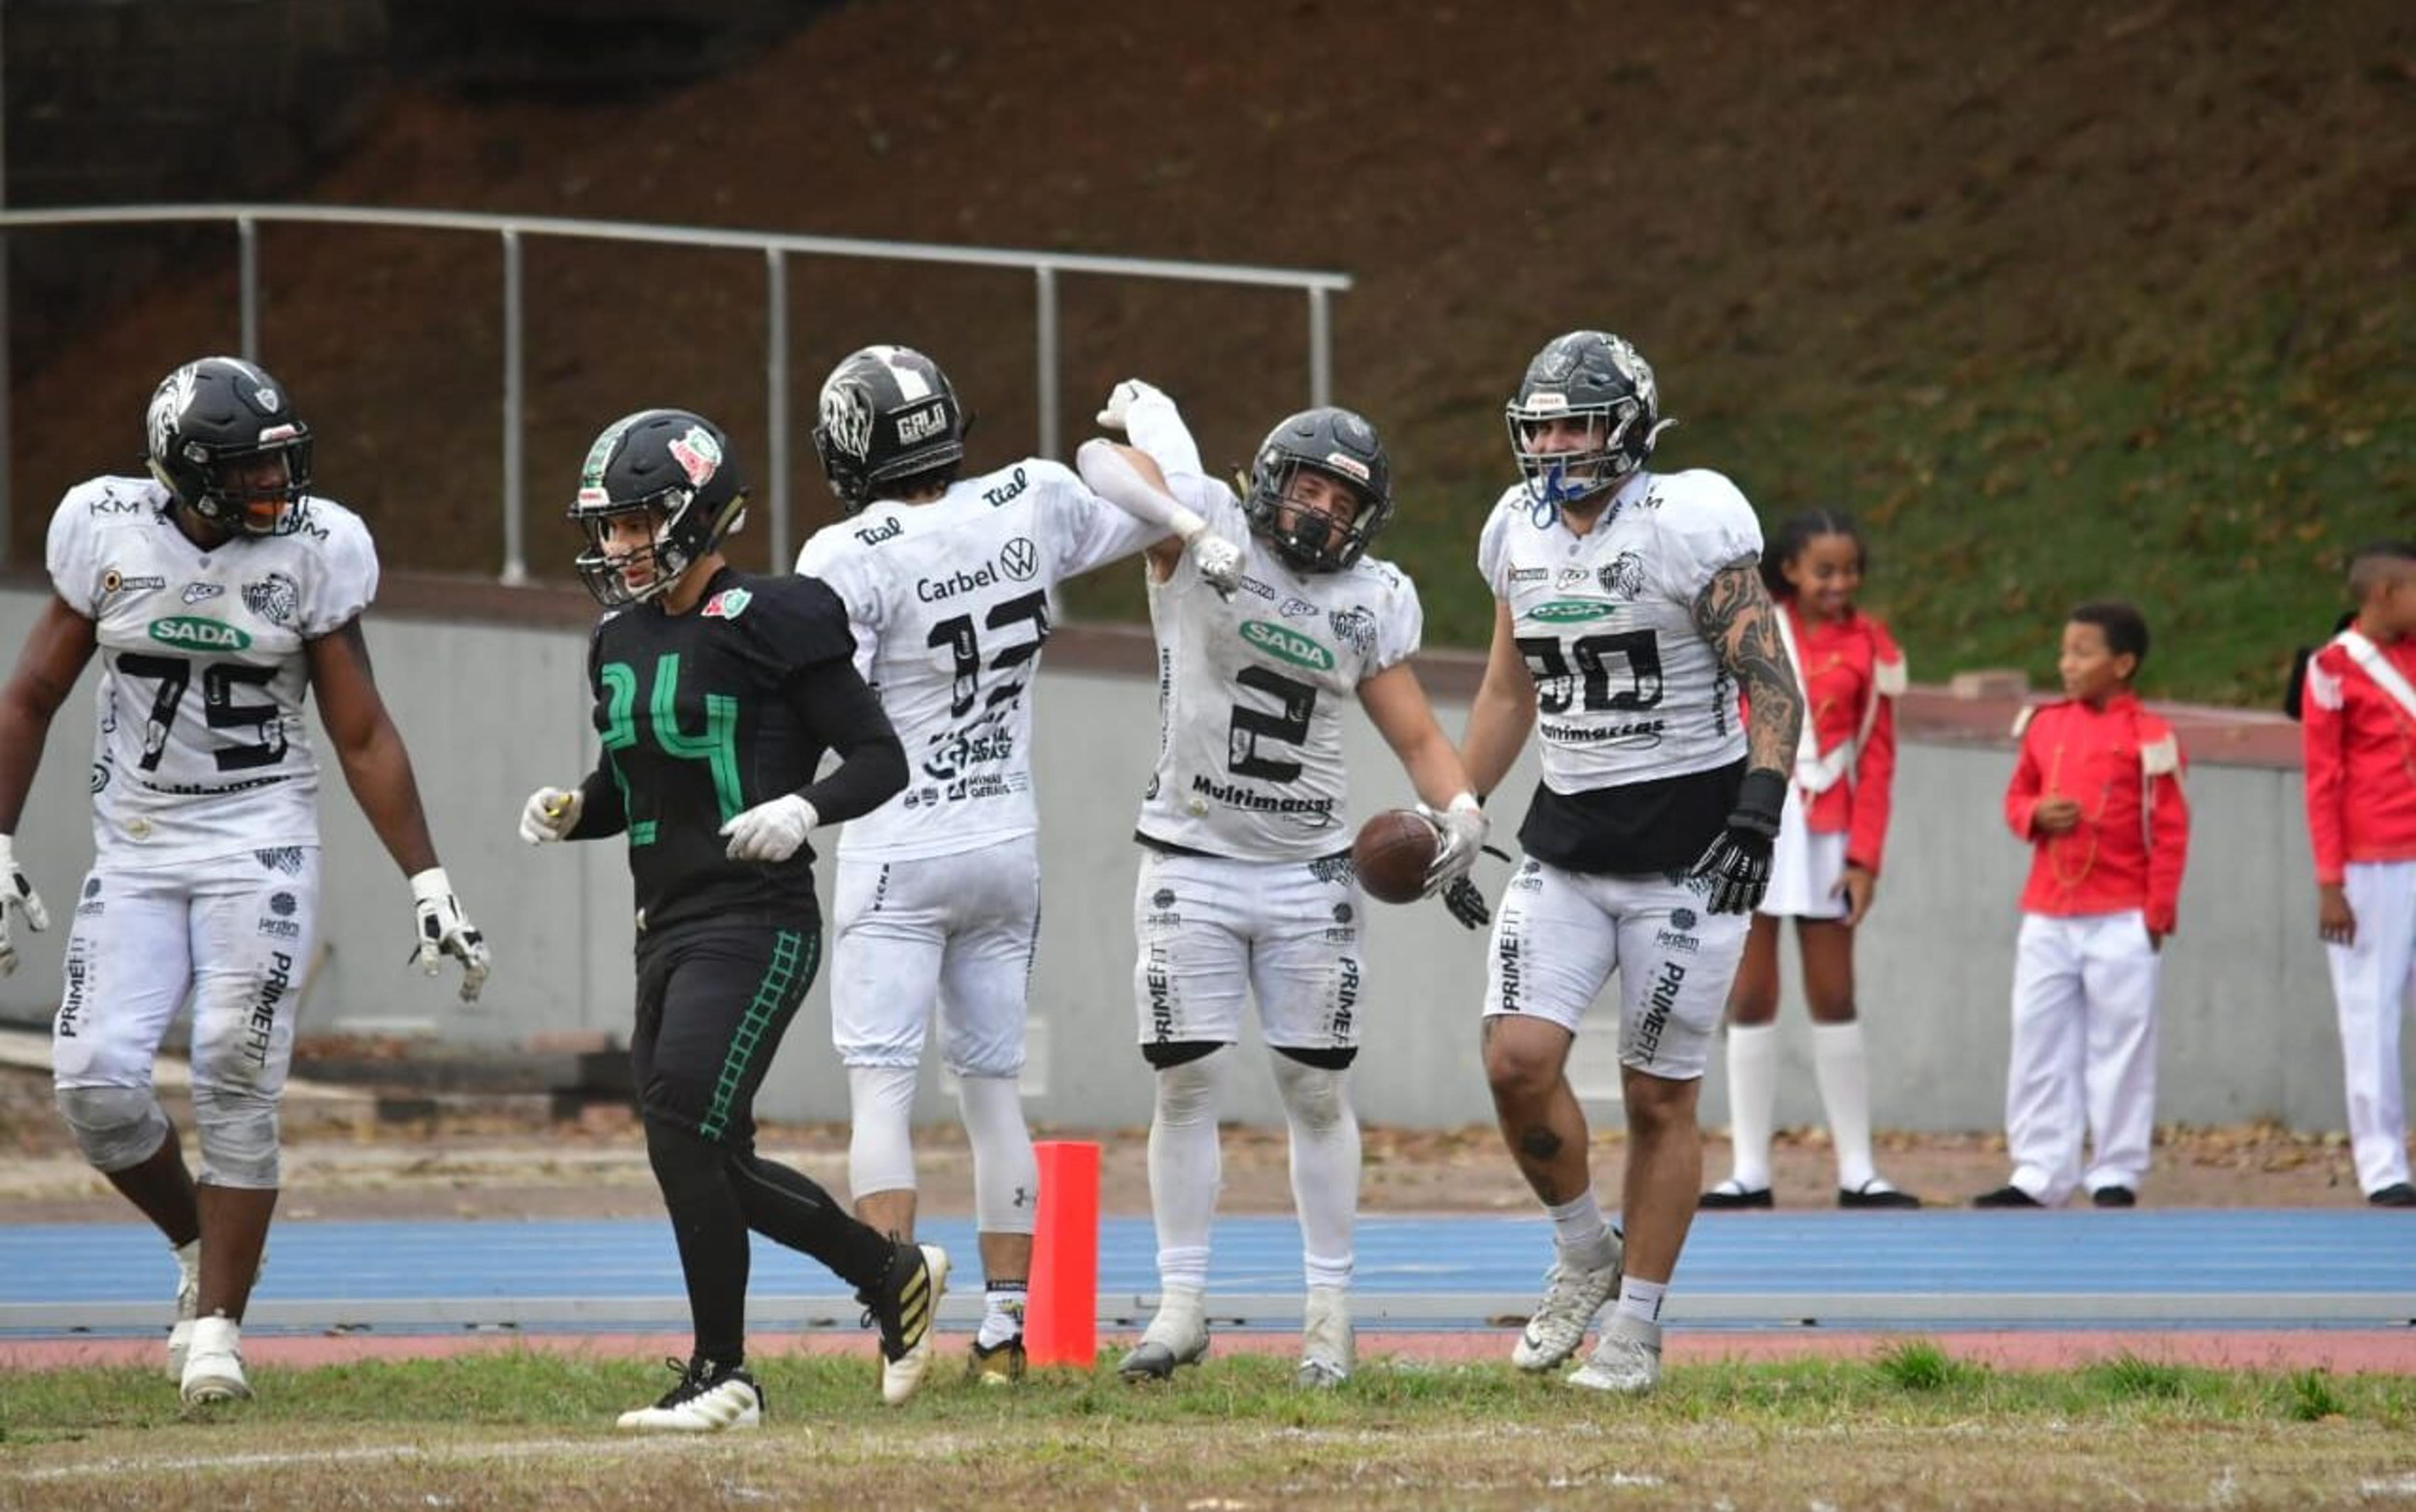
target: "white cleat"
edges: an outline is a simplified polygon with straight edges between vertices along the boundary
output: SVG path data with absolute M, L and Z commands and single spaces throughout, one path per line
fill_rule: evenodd
M 1349 1379 L 1355 1366 L 1355 1335 L 1351 1316 L 1347 1291 L 1334 1287 L 1313 1287 L 1308 1292 L 1305 1308 L 1302 1358 L 1295 1376 L 1295 1384 L 1309 1389 L 1332 1389 Z
M 763 1401 L 760 1388 L 743 1368 L 722 1367 L 709 1361 L 682 1362 L 673 1358 L 665 1362 L 680 1375 L 680 1382 L 652 1406 L 622 1413 L 615 1421 L 617 1429 L 635 1432 L 705 1433 L 760 1428 Z
M 178 1267 L 179 1282 L 175 1297 L 174 1319 L 169 1338 L 166 1360 L 166 1376 L 173 1382 L 182 1383 L 193 1325 L 197 1314 L 201 1241 L 197 1238 L 173 1249 L 173 1253 Z
M 1567 1377 L 1567 1383 L 1576 1387 L 1637 1396 L 1655 1390 L 1660 1381 L 1662 1331 L 1659 1323 L 1616 1312 L 1604 1328 L 1596 1347 L 1586 1364 Z
M 1558 1260 L 1548 1273 L 1546 1293 L 1530 1318 L 1513 1350 L 1513 1363 L 1520 1369 L 1538 1372 L 1557 1368 L 1578 1350 L 1597 1313 L 1617 1293 L 1622 1274 L 1623 1245 L 1616 1232 L 1610 1235 L 1611 1258 L 1606 1265 L 1589 1268 L 1571 1265 L 1565 1259 Z
M 947 1252 L 939 1246 L 900 1244 L 883 1278 L 872 1290 L 857 1294 L 867 1308 L 866 1323 L 878 1325 L 881 1334 L 883 1401 L 889 1405 L 900 1405 L 916 1394 L 935 1355 L 931 1330 L 951 1267 Z
M 197 1316 L 202 1242 L 197 1238 L 173 1249 L 179 1270 L 179 1283 L 175 1300 L 175 1314 L 167 1347 L 166 1374 L 170 1381 L 181 1383 L 189 1352 L 193 1322 Z M 264 1247 L 254 1280 L 264 1270 L 267 1254 Z
M 1204 1319 L 1204 1298 L 1197 1292 L 1169 1291 L 1162 1295 L 1158 1310 L 1135 1348 L 1119 1363 L 1119 1375 L 1127 1382 L 1160 1381 L 1170 1379 L 1182 1365 L 1197 1365 L 1208 1353 L 1209 1334 Z
M 194 1321 L 189 1338 L 189 1348 L 180 1378 L 180 1397 L 188 1407 L 251 1399 L 252 1395 L 241 1361 L 239 1323 L 219 1314 Z

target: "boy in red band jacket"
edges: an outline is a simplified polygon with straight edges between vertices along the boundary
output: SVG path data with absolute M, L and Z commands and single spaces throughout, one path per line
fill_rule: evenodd
M 2151 1157 L 2156 1049 L 2155 999 L 2161 945 L 2174 930 L 2189 827 L 2179 746 L 2169 724 L 2144 709 L 2131 687 L 2149 646 L 2145 621 L 2130 604 L 2103 601 L 2076 608 L 2064 628 L 2059 668 L 2067 698 L 2025 711 L 2014 726 L 2021 749 L 2005 802 L 2006 822 L 2035 847 L 2017 944 L 2007 1100 L 2007 1140 L 2015 1169 L 2008 1185 L 1974 1199 L 1979 1207 L 2016 1208 L 2059 1206 L 2084 1182 L 2097 1206 L 2131 1207 Z M 2084 1121 L 2094 1149 L 2083 1174 Z
M 2309 661 L 2302 711 L 2307 819 L 2318 893 L 2319 932 L 2326 944 L 2343 1047 L 2348 1124 L 2360 1186 L 2376 1206 L 2416 1207 L 2416 1186 L 2411 1186 L 2400 1060 L 2400 1021 L 2416 997 L 2416 543 L 2393 540 L 2363 548 L 2351 558 L 2348 586 L 2359 606 L 2355 620 Z

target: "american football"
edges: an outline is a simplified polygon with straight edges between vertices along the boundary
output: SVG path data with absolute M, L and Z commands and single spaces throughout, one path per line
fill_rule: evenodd
M 1433 824 L 1412 809 L 1396 809 L 1376 813 L 1359 829 L 1351 850 L 1352 860 L 1362 888 L 1370 897 L 1388 903 L 1412 902 L 1422 896 L 1427 872 L 1439 850 L 1439 839 Z

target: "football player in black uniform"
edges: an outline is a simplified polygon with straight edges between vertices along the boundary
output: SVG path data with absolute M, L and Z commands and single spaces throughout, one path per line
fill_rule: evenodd
M 743 1367 L 749 1229 L 816 1258 L 854 1287 L 881 1331 L 886 1400 L 903 1401 L 922 1374 L 895 1365 L 929 1353 L 929 1329 L 946 1278 L 947 1256 L 937 1247 L 898 1243 L 859 1221 L 808 1177 L 754 1154 L 751 1101 L 820 963 L 821 926 L 807 832 L 870 811 L 904 785 L 904 753 L 877 701 L 853 668 L 847 612 L 820 581 L 733 571 L 718 548 L 741 517 L 747 496 L 724 432 L 691 412 L 654 408 L 617 420 L 593 443 L 570 514 L 588 537 L 577 569 L 606 612 L 592 635 L 588 670 L 601 759 L 577 788 L 540 788 L 524 805 L 521 834 L 532 843 L 627 835 L 637 906 L 637 1003 L 631 1053 L 651 1162 L 675 1232 L 693 1319 L 695 1352 L 658 1403 L 620 1415 L 627 1430 L 711 1431 L 760 1423 L 763 1393 Z M 825 749 L 842 758 L 827 778 L 815 780 Z

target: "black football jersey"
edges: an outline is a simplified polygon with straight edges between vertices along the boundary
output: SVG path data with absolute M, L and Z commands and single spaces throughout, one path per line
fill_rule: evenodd
M 573 839 L 626 833 L 642 931 L 709 916 L 720 922 L 796 921 L 815 916 L 810 845 L 781 864 L 731 861 L 720 828 L 740 811 L 788 793 L 803 793 L 826 824 L 853 817 L 864 798 L 835 778 L 819 790 L 813 780 L 826 750 L 852 751 L 898 740 L 852 663 L 853 644 L 845 609 L 823 582 L 805 577 L 763 577 L 724 568 L 714 576 L 696 608 L 681 615 L 643 603 L 604 616 L 592 634 L 588 670 L 602 758 L 582 790 L 584 807 Z M 877 806 L 902 781 L 902 757 L 896 758 L 897 776 L 869 798 Z

